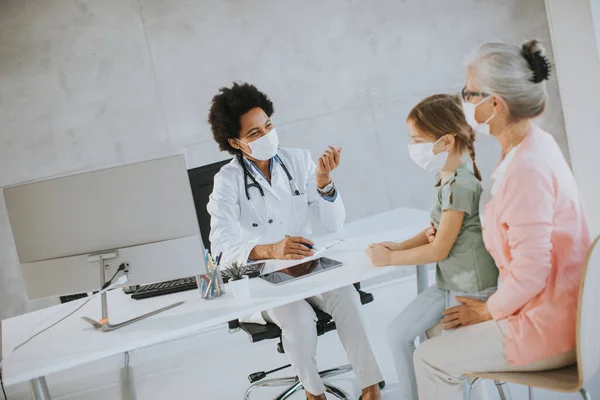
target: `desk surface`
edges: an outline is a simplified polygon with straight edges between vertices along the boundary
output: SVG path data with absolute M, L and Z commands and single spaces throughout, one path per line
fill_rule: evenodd
M 183 305 L 109 333 L 98 332 L 80 318 L 85 315 L 95 319 L 100 319 L 100 298 L 94 299 L 76 313 L 30 342 L 12 354 L 3 366 L 4 385 L 9 386 L 128 351 L 176 339 L 196 333 L 210 327 L 257 312 L 276 307 L 355 283 L 384 275 L 390 272 L 390 268 L 372 268 L 363 249 L 368 243 L 384 240 L 402 240 L 427 227 L 429 223 L 429 215 L 424 211 L 409 209 L 398 209 L 346 224 L 340 231 L 319 237 L 318 241 L 322 243 L 339 238 L 344 241 L 321 254 L 341 261 L 345 266 L 279 286 L 275 286 L 258 279 L 251 280 L 252 297 L 247 299 L 235 299 L 229 294 L 210 301 L 200 299 L 198 291 L 190 291 L 138 301 L 132 300 L 120 290 L 111 291 L 108 295 L 108 304 L 111 321 L 115 323 L 185 299 Z M 23 315 L 3 321 L 2 337 L 3 354 L 33 334 L 75 309 L 81 303 L 73 302 Z

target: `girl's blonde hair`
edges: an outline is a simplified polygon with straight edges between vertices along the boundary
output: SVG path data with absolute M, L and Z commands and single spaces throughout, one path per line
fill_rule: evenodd
M 475 161 L 475 132 L 467 122 L 462 109 L 462 103 L 459 96 L 444 94 L 437 94 L 426 98 L 421 101 L 412 109 L 408 115 L 407 120 L 413 123 L 416 129 L 422 134 L 436 140 L 448 134 L 454 135 L 458 151 L 463 152 L 468 151 L 472 161 L 475 176 L 481 181 L 481 175 Z

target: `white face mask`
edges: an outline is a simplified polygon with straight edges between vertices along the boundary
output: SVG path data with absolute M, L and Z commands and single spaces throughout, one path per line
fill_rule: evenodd
M 491 115 L 484 123 L 479 123 L 475 117 L 475 113 L 476 107 L 483 103 L 491 98 L 491 96 L 488 96 L 478 103 L 474 104 L 463 100 L 462 104 L 463 112 L 465 116 L 467 122 L 475 131 L 484 135 L 490 135 L 490 130 L 489 121 L 496 116 L 495 114 Z
M 433 149 L 437 143 L 443 139 L 443 137 L 434 142 L 428 143 L 409 144 L 408 146 L 410 158 L 420 167 L 427 171 L 441 171 L 444 166 L 445 166 L 449 153 L 445 150 L 437 154 L 433 154 Z
M 250 147 L 251 153 L 248 153 L 241 149 L 240 150 L 253 158 L 261 161 L 265 161 L 269 160 L 275 156 L 277 152 L 279 145 L 279 141 L 277 133 L 275 128 L 274 128 L 265 135 L 257 139 L 252 142 L 247 143 L 237 139 L 239 142 L 246 144 Z

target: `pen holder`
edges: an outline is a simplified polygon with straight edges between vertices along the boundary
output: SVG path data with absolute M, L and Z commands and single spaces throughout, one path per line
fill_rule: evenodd
M 229 280 L 228 284 L 232 294 L 234 298 L 246 298 L 250 297 L 250 283 L 248 275 L 243 275 L 242 279 L 234 280 Z
M 209 300 L 220 297 L 225 293 L 222 275 L 218 268 L 213 271 L 213 272 L 206 275 L 202 275 L 196 278 L 198 282 L 198 288 L 200 292 L 201 298 Z

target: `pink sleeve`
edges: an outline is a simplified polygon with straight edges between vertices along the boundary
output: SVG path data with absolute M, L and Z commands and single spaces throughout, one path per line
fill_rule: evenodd
M 500 206 L 499 213 L 502 223 L 506 225 L 511 258 L 511 264 L 504 266 L 507 271 L 498 290 L 487 302 L 489 311 L 494 319 L 499 320 L 514 314 L 542 291 L 546 287 L 551 268 L 552 247 L 551 236 L 553 229 L 555 194 L 552 176 L 546 165 L 533 163 L 529 165 L 518 165 L 514 175 L 508 176 L 503 197 L 504 204 Z

